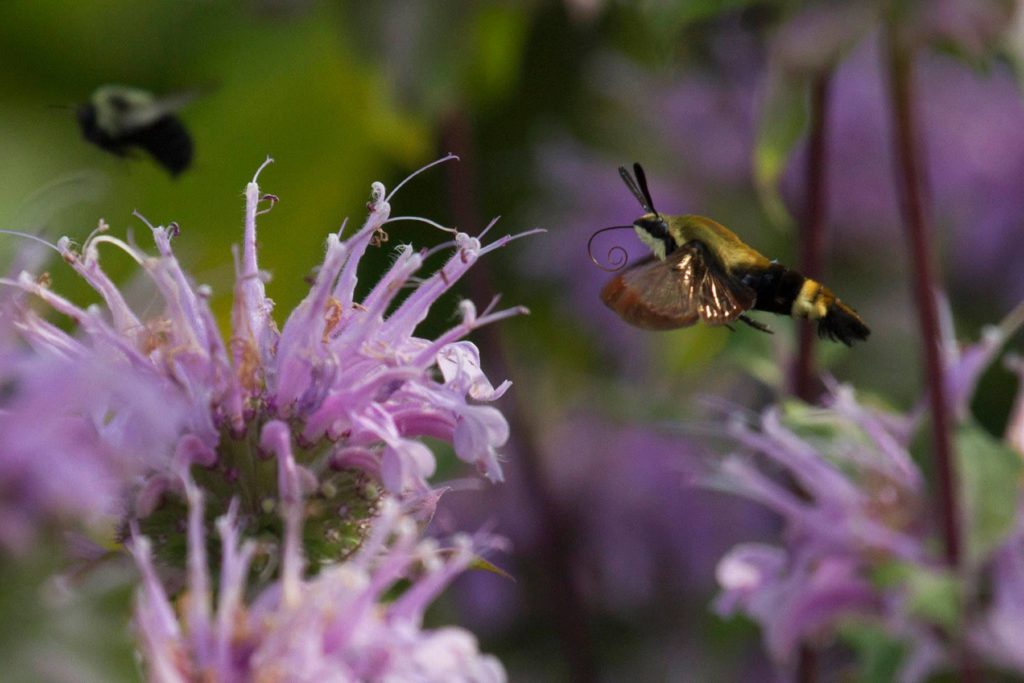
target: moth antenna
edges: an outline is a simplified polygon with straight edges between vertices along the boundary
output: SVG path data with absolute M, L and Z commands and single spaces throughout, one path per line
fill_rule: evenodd
M 620 166 L 618 170 L 621 177 L 630 191 L 638 201 L 644 210 L 650 212 L 650 208 L 646 200 L 640 191 L 636 181 L 630 173 L 625 167 Z
M 648 187 L 645 174 L 639 163 L 634 163 L 634 170 L 636 174 L 636 180 L 625 167 L 619 167 L 620 176 L 642 207 L 646 212 L 655 214 L 659 213 L 654 208 Z
M 650 193 L 645 173 L 642 167 L 638 162 L 634 162 L 634 172 L 641 191 L 646 202 L 644 208 L 648 209 L 650 213 L 658 214 L 657 210 L 654 207 L 653 201 Z
M 598 267 L 607 272 L 615 272 L 620 270 L 626 266 L 629 260 L 627 251 L 622 246 L 616 245 L 612 247 L 608 250 L 607 257 L 608 266 L 601 264 L 595 257 L 592 252 L 592 241 L 600 234 L 607 231 L 619 229 L 634 229 L 631 225 L 609 226 L 598 230 L 593 233 L 588 240 L 587 247 L 588 255 L 593 263 Z

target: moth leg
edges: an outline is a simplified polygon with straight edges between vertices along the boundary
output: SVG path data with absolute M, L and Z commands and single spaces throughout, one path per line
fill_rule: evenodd
M 752 319 L 745 315 L 740 315 L 737 319 L 755 329 L 768 334 L 774 334 L 773 330 L 769 326 Z

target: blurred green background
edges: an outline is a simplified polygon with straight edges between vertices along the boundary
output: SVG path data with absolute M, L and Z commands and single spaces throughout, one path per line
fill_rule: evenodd
M 707 680 L 768 677 L 752 626 L 711 615 L 714 561 L 733 542 L 773 534 L 774 522 L 746 505 L 683 487 L 692 436 L 709 430 L 708 403 L 756 407 L 785 391 L 796 340 L 790 320 L 767 319 L 777 334 L 698 328 L 657 335 L 627 328 L 597 300 L 605 277 L 586 257 L 586 238 L 596 228 L 630 222 L 641 212 L 618 178 L 616 166 L 642 160 L 661 211 L 713 215 L 771 258 L 795 265 L 802 188 L 806 72 L 830 61 L 839 65 L 833 80 L 829 219 L 825 281 L 873 327 L 871 341 L 851 350 L 822 342 L 820 364 L 881 402 L 907 409 L 919 398 L 918 349 L 904 246 L 892 191 L 886 100 L 870 3 L 810 3 L 725 0 L 666 2 L 316 2 L 305 0 L 139 2 L 92 0 L 67 3 L 7 0 L 0 13 L 0 227 L 83 240 L 101 217 L 148 249 L 149 240 L 133 209 L 156 224 L 179 223 L 176 253 L 195 278 L 214 287 L 214 306 L 226 328 L 233 275 L 230 246 L 240 241 L 244 186 L 267 155 L 275 159 L 259 182 L 282 201 L 259 222 L 260 265 L 270 273 L 279 324 L 308 289 L 307 276 L 320 261 L 325 237 L 346 219 L 361 224 L 372 180 L 394 185 L 422 165 L 453 151 L 463 158 L 418 176 L 393 202 L 394 215 L 421 215 L 475 234 L 500 214 L 494 236 L 541 226 L 549 231 L 488 256 L 458 291 L 483 307 L 494 293 L 533 312 L 477 334 L 491 380 L 516 382 L 502 406 L 512 421 L 508 485 L 448 494 L 436 523 L 442 531 L 491 523 L 515 542 L 512 555 L 494 560 L 518 578 L 514 585 L 492 575 L 464 580 L 435 618 L 466 623 L 508 666 L 512 680 Z M 924 23 L 918 81 L 940 265 L 958 338 L 975 339 L 1024 295 L 1018 264 L 1024 253 L 1024 110 L 1001 30 L 964 21 L 945 28 Z M 165 93 L 196 89 L 203 93 L 180 114 L 195 139 L 193 167 L 175 180 L 148 158 L 118 159 L 82 140 L 72 109 L 107 82 Z M 1015 380 L 997 364 L 984 378 L 974 410 L 985 427 L 1000 434 L 1012 402 Z M 443 236 L 419 223 L 391 225 L 392 243 L 436 244 Z M 91 296 L 62 264 L 49 263 L 55 289 L 80 302 Z M 449 325 L 458 299 L 450 294 L 419 333 L 428 337 Z M 390 260 L 388 248 L 370 255 L 360 281 L 366 287 Z M 103 263 L 122 282 L 136 273 L 128 259 L 111 252 Z M 21 245 L 6 236 L 0 243 L 5 265 Z M 639 254 L 629 232 L 612 237 Z M 451 462 L 438 481 L 464 474 Z

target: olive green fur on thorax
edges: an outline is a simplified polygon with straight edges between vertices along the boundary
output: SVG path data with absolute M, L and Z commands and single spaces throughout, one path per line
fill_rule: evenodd
M 680 246 L 694 240 L 702 242 L 717 259 L 727 272 L 733 272 L 766 267 L 770 264 L 770 260 L 745 243 L 733 232 L 719 223 L 709 218 L 697 215 L 683 215 L 681 216 L 667 216 L 669 231 Z
M 745 243 L 733 232 L 719 223 L 709 218 L 697 215 L 687 215 L 673 216 L 661 214 L 647 214 L 636 221 L 637 233 L 640 237 L 652 250 L 658 258 L 663 259 L 667 256 L 662 242 L 639 226 L 660 220 L 667 226 L 669 235 L 678 247 L 695 240 L 705 245 L 710 253 L 719 261 L 719 265 L 729 273 L 765 268 L 770 264 L 770 260 Z

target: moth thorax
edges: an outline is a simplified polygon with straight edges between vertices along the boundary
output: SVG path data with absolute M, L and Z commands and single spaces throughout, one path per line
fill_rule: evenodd
M 634 226 L 635 231 L 641 241 L 650 248 L 654 255 L 660 260 L 666 259 L 666 251 L 665 242 L 661 239 L 652 235 L 648 230 L 638 226 Z

